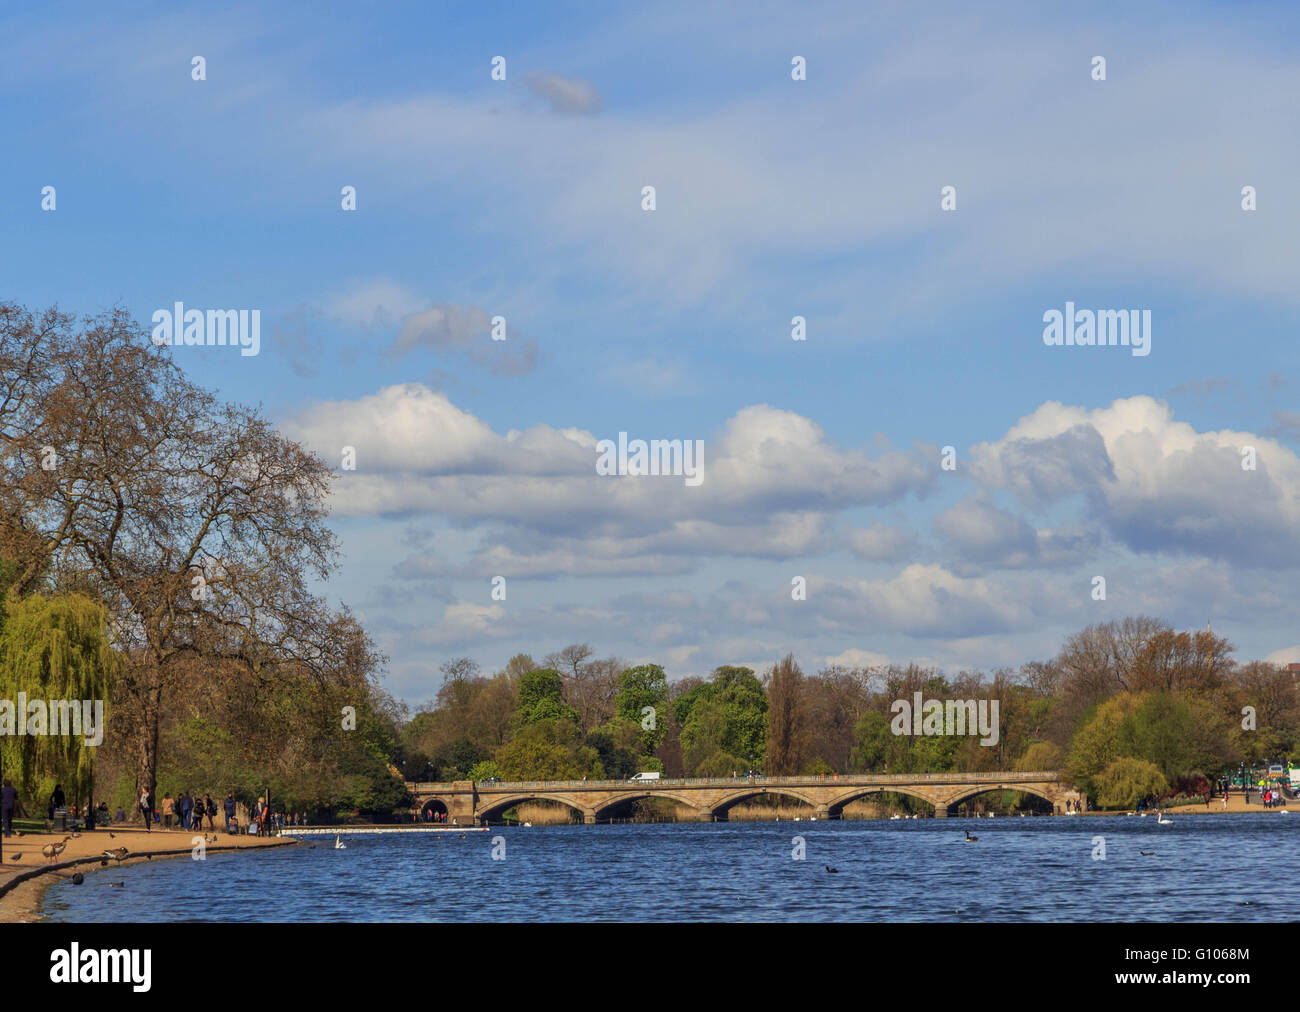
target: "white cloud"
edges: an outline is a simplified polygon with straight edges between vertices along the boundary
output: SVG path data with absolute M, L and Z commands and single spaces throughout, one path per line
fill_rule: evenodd
M 1243 565 L 1290 566 L 1300 562 L 1300 461 L 1293 451 L 1274 440 L 1248 432 L 1228 430 L 1198 432 L 1189 423 L 1176 421 L 1168 403 L 1139 395 L 1091 411 L 1049 402 L 1019 421 L 1000 441 L 974 446 L 971 473 L 977 482 L 1010 490 L 1028 505 L 1040 505 L 1081 494 L 1089 520 L 1104 525 L 1112 536 L 1136 551 L 1162 551 L 1226 559 Z M 1244 470 L 1242 448 L 1255 448 L 1257 469 Z
M 596 436 L 585 430 L 537 425 L 500 436 L 478 418 L 456 407 L 446 395 L 415 383 L 390 386 L 356 401 L 320 402 L 286 424 L 287 431 L 333 460 L 344 445 L 357 448 L 357 470 L 340 474 L 333 506 L 344 515 L 439 513 L 459 522 L 492 521 L 563 535 L 618 538 L 624 549 L 637 550 L 641 538 L 647 551 L 735 552 L 787 556 L 810 549 L 825 535 L 825 514 L 844 507 L 892 503 L 912 492 L 924 495 L 934 481 L 933 469 L 915 453 L 885 451 L 874 458 L 831 442 L 820 426 L 792 412 L 760 405 L 744 408 L 727 421 L 717 439 L 705 438 L 703 485 L 688 488 L 681 477 L 627 478 L 596 475 Z M 646 433 L 656 438 L 703 438 L 690 433 Z

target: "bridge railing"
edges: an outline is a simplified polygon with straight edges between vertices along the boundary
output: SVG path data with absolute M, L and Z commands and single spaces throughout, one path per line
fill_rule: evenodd
M 682 778 L 635 781 L 620 779 L 545 781 L 503 781 L 489 784 L 483 781 L 475 782 L 475 790 L 514 791 L 567 790 L 625 788 L 632 786 L 645 789 L 737 785 L 748 783 L 776 786 L 820 786 L 837 782 L 848 786 L 931 783 L 1027 783 L 1058 780 L 1059 773 L 1049 771 L 1027 772 L 992 771 L 983 773 L 853 774 L 836 774 L 783 777 L 764 777 Z M 449 783 L 420 782 L 407 784 L 415 793 L 451 793 L 453 785 Z

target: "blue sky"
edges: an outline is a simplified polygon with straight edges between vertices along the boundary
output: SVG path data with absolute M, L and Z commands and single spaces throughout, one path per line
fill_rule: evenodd
M 1288 4 L 1200 4 L 1062 11 L 1014 3 L 991 15 L 958 5 L 762 4 L 615 5 L 420 4 L 343 7 L 325 16 L 313 5 L 55 5 L 0 15 L 0 89 L 7 145 L 0 167 L 0 296 L 89 314 L 120 303 L 144 323 L 160 307 L 261 309 L 262 353 L 173 348 L 194 378 L 264 411 L 335 463 L 344 444 L 358 447 L 358 469 L 339 476 L 333 511 L 346 556 L 327 593 L 359 611 L 390 658 L 390 687 L 413 702 L 433 694 L 442 660 L 467 653 L 492 669 L 521 649 L 540 656 L 573 641 L 684 676 L 727 662 L 764 666 L 791 650 L 804 666 L 920 660 L 952 669 L 1011 665 L 1052 655 L 1063 637 L 1095 621 L 1143 613 L 1229 635 L 1242 658 L 1300 659 L 1290 590 L 1300 563 L 1300 417 L 1296 347 L 1297 11 Z M 596 477 L 594 443 L 622 431 L 633 437 L 704 440 L 706 480 Z M 1153 350 L 1044 347 L 1042 314 L 1069 301 L 1090 309 L 1150 309 Z M 492 343 L 483 321 L 504 315 L 509 338 Z M 957 471 L 939 470 L 942 446 L 957 448 Z M 807 317 L 808 340 L 790 340 L 792 316 Z M 341 210 L 342 186 L 357 187 L 357 211 Z M 1256 447 L 1258 469 L 1241 470 L 1240 447 Z M 807 578 L 808 600 L 791 600 L 791 577 Z M 939 210 L 945 185 L 957 187 L 957 210 Z M 807 81 L 790 79 L 794 55 L 807 59 Z M 656 186 L 657 210 L 640 209 L 644 185 Z M 1106 576 L 1107 600 L 1092 600 L 1092 576 Z M 57 210 L 40 209 L 45 185 L 57 187 Z M 507 578 L 506 601 L 489 597 L 495 575 Z M 1258 210 L 1241 209 L 1245 185 L 1256 187 Z M 206 59 L 206 81 L 191 80 L 192 57 Z M 490 78 L 495 55 L 506 57 L 506 81 Z

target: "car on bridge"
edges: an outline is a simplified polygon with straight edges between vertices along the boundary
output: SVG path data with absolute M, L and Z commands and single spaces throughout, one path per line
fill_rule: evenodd
M 748 779 L 763 778 L 764 774 L 758 770 L 750 769 L 743 775 Z
M 479 783 L 490 784 L 497 784 L 502 782 L 501 778 L 493 776 L 484 779 Z

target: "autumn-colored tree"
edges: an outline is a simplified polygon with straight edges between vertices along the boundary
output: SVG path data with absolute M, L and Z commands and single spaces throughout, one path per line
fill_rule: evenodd
M 792 654 L 788 654 L 772 668 L 767 681 L 768 711 L 765 770 L 771 776 L 785 776 L 797 774 L 803 766 L 806 746 L 806 702 L 804 698 L 804 676 Z

